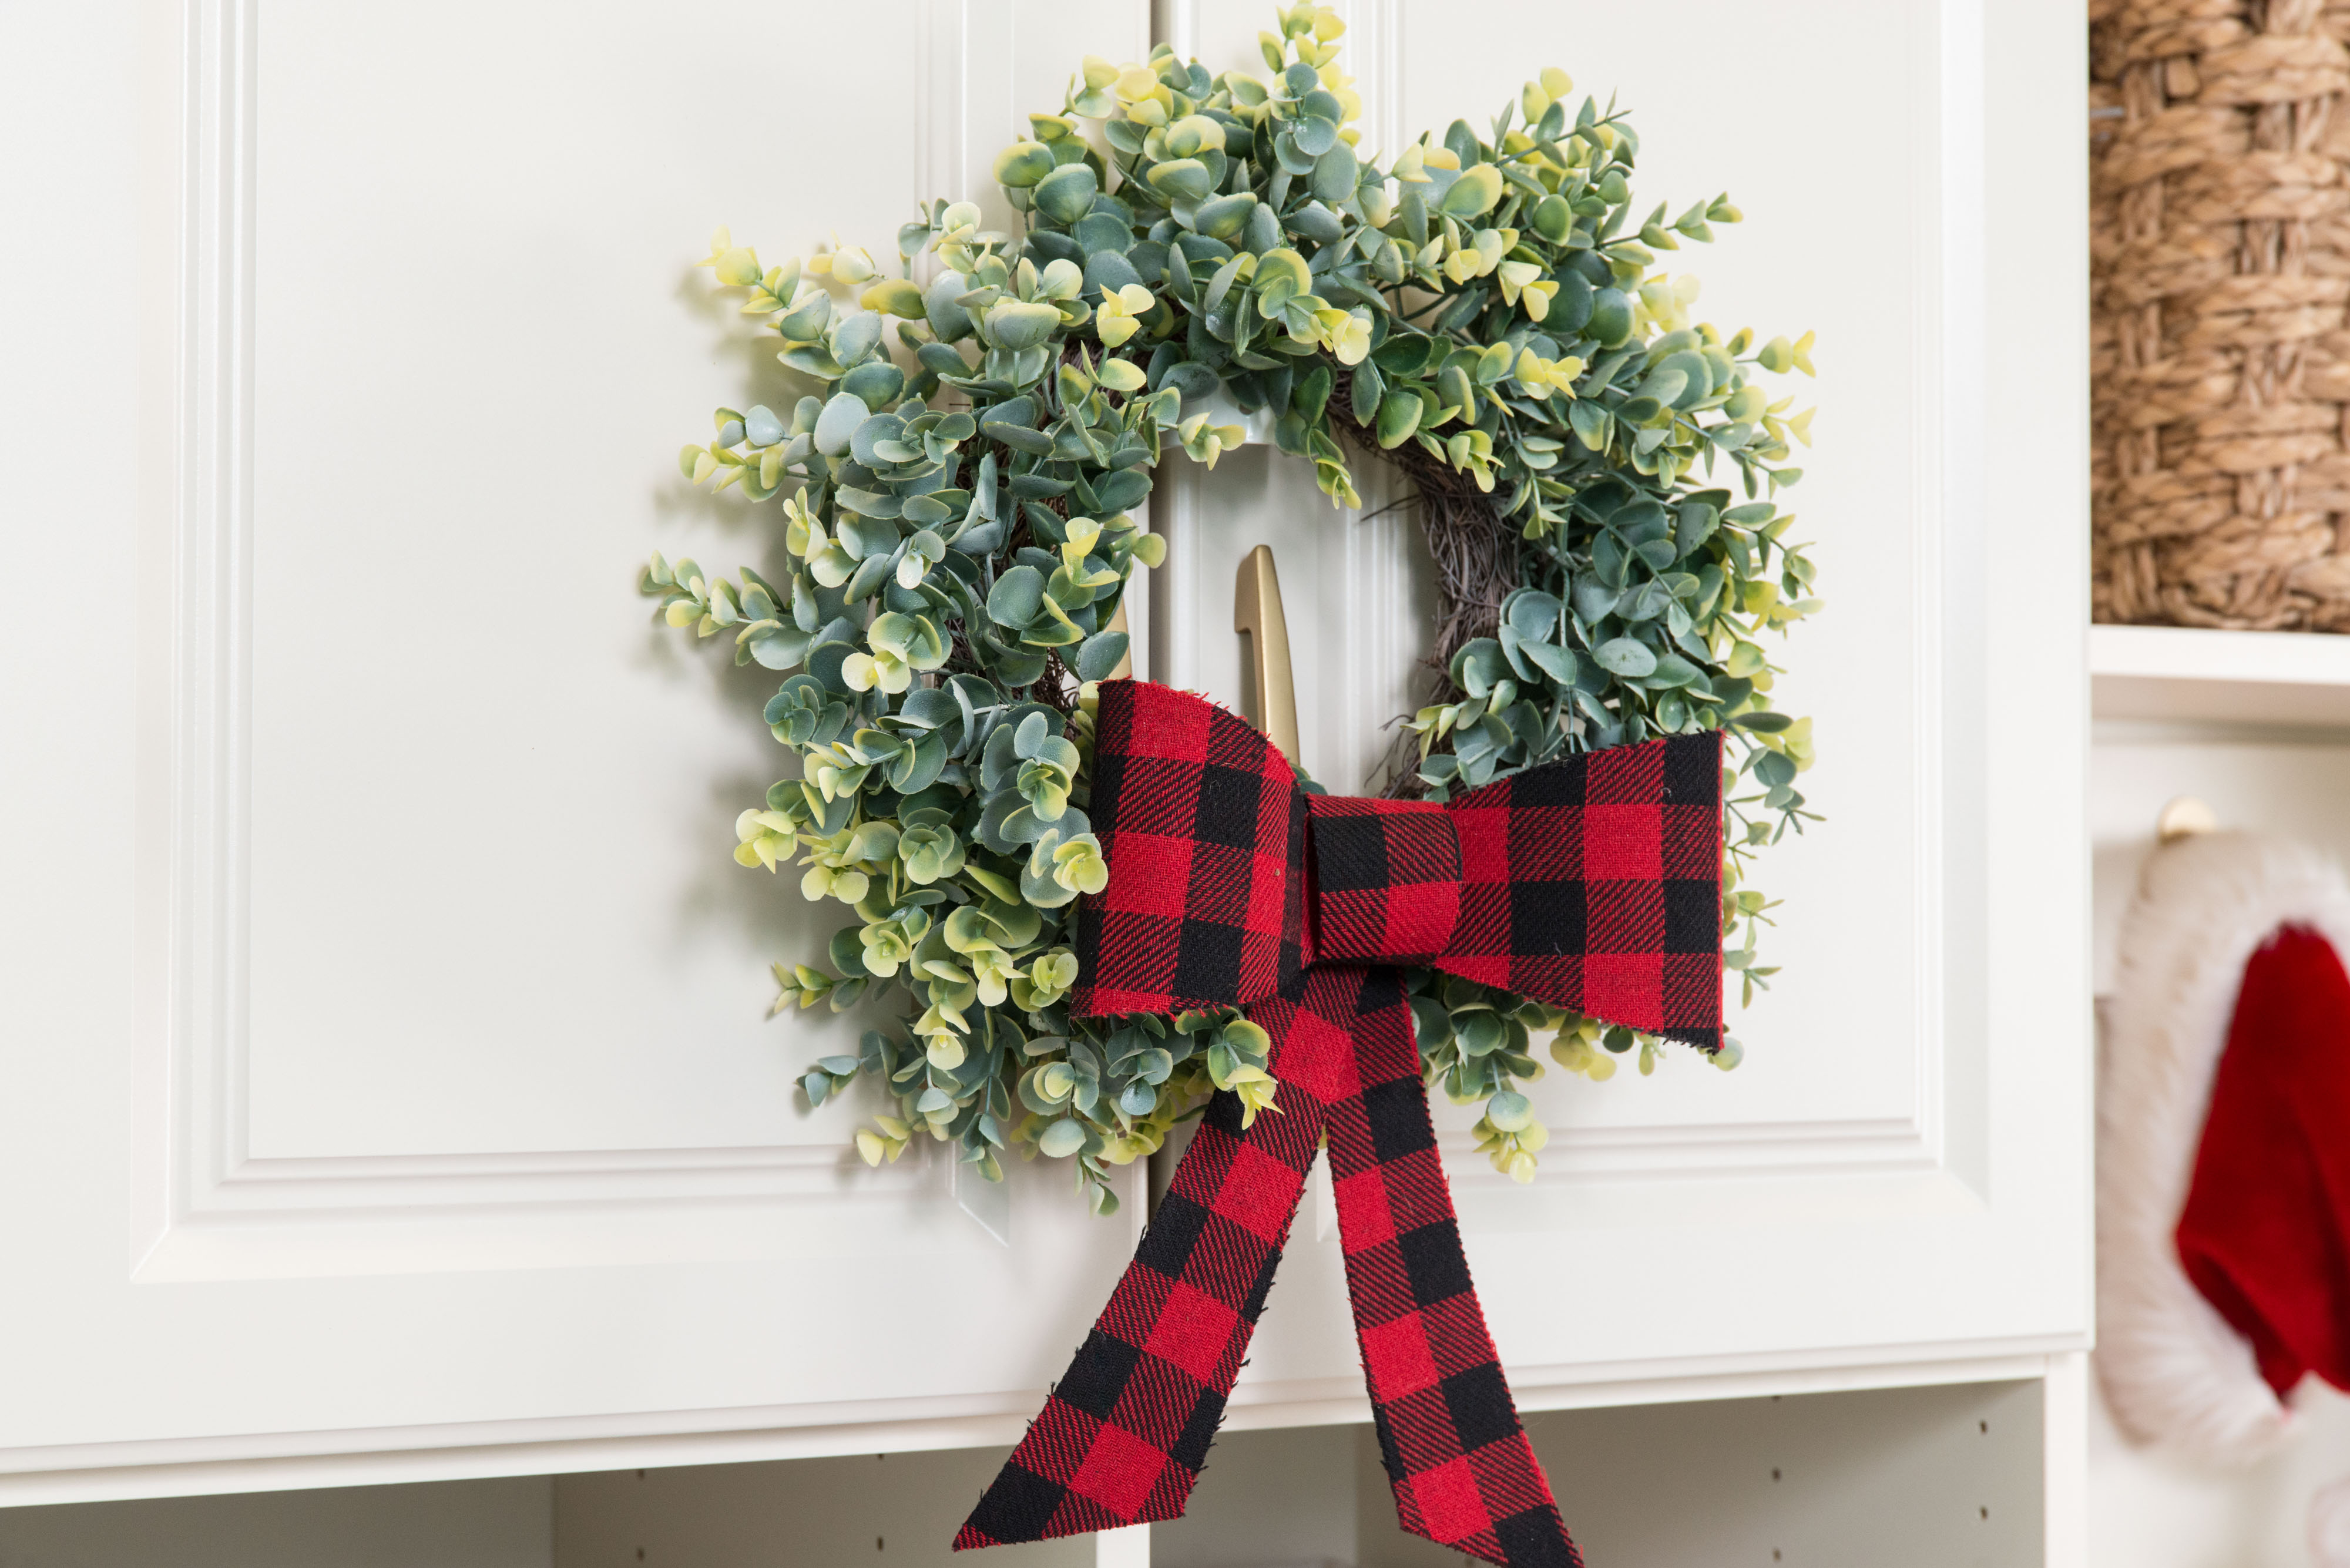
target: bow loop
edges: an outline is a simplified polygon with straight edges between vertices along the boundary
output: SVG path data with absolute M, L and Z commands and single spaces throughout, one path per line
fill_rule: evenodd
M 1445 806 L 1461 847 L 1463 884 L 1461 915 L 1449 949 L 1431 961 L 1440 969 L 1598 1019 L 1716 1051 L 1721 1041 L 1721 734 L 1711 730 L 1565 758 L 1473 790 Z
M 1306 798 L 1283 754 L 1237 716 L 1196 696 L 1146 682 L 1122 680 L 1101 686 L 1088 811 L 1110 871 L 1107 888 L 1078 905 L 1076 948 L 1082 967 L 1070 1008 L 1078 1016 L 1243 1006 L 1295 992 L 1306 957 Z

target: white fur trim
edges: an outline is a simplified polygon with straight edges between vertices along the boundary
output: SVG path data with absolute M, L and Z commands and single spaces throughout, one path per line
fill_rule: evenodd
M 2308 1528 L 2309 1543 L 2314 1568 L 2350 1568 L 2350 1478 L 2344 1478 L 2316 1491 L 2309 1507 Z
M 2167 845 L 2151 856 L 2124 923 L 2115 992 L 2106 1006 L 2098 1096 L 2098 1342 L 2093 1361 L 2117 1426 L 2137 1442 L 2159 1446 L 2192 1461 L 2234 1467 L 2258 1459 L 2295 1431 L 2295 1417 L 2261 1379 L 2251 1350 L 2190 1284 L 2177 1258 L 2173 1235 L 2191 1177 L 2213 1079 L 2249 956 L 2283 923 L 2314 926 L 2341 952 L 2350 955 L 2350 892 L 2337 866 L 2308 850 L 2237 834 L 2213 833 Z

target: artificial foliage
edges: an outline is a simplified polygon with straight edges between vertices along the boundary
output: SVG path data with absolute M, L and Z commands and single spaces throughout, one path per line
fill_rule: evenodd
M 1378 163 L 1361 151 L 1333 11 L 1295 5 L 1262 37 L 1267 74 L 1214 73 L 1160 47 L 1141 67 L 1087 59 L 1062 105 L 996 160 L 1014 231 L 988 231 L 975 204 L 936 201 L 900 231 L 892 265 L 848 245 L 770 267 L 721 230 L 705 265 L 779 336 L 781 363 L 811 389 L 789 409 L 717 410 L 715 440 L 680 454 L 688 478 L 776 507 L 785 570 L 722 576 L 655 556 L 644 580 L 673 626 L 733 636 L 736 659 L 784 673 L 762 716 L 796 766 L 739 819 L 736 857 L 851 914 L 817 961 L 777 965 L 777 1007 L 871 1008 L 858 1054 L 820 1059 L 802 1082 L 815 1106 L 869 1076 L 892 1101 L 856 1138 L 875 1163 L 936 1137 L 993 1178 L 1009 1151 L 1071 1158 L 1097 1210 L 1115 1209 L 1108 1171 L 1154 1149 L 1217 1088 L 1278 1108 L 1263 1032 L 1236 1014 L 1070 1018 L 1072 904 L 1107 876 L 1087 815 L 1093 686 L 1122 667 L 1128 639 L 1111 621 L 1136 566 L 1159 566 L 1166 547 L 1141 522 L 1157 463 L 1177 451 L 1210 466 L 1243 434 L 1204 405 L 1272 410 L 1274 440 L 1348 508 L 1366 463 L 1393 463 L 1419 505 L 1444 605 L 1428 702 L 1406 719 L 1388 791 L 1440 796 L 1565 754 L 1720 726 L 1731 734 L 1722 915 L 1726 962 L 1762 985 L 1754 938 L 1770 903 L 1747 880 L 1752 853 L 1808 816 L 1795 778 L 1813 760 L 1809 722 L 1773 711 L 1764 638 L 1814 610 L 1814 569 L 1775 500 L 1809 424 L 1757 372 L 1810 371 L 1810 342 L 1723 333 L 1690 316 L 1698 286 L 1658 260 L 1740 216 L 1725 197 L 1638 215 L 1632 126 L 1547 69 L 1481 132 L 1461 120 Z M 1547 1135 L 1517 1085 L 1541 1075 L 1537 1035 L 1557 1064 L 1599 1080 L 1630 1050 L 1649 1072 L 1659 1043 L 1466 981 L 1419 971 L 1408 981 L 1426 1075 L 1457 1102 L 1484 1102 L 1478 1139 L 1497 1167 L 1526 1180 Z

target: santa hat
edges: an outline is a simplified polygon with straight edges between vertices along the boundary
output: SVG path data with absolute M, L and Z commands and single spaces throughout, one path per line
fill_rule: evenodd
M 2099 1089 L 2097 1373 L 2117 1426 L 2131 1438 L 2209 1465 L 2239 1466 L 2266 1455 L 2296 1428 L 2290 1394 L 2307 1374 L 2350 1385 L 2350 982 L 2339 955 L 2350 950 L 2350 890 L 2334 864 L 2303 849 L 2235 834 L 2208 834 L 2164 846 L 2151 857 L 2123 927 L 2119 971 L 2107 1009 Z M 2330 1534 L 2326 1520 L 2312 1518 L 2314 1535 Z
M 2175 1235 L 2182 1267 L 2205 1299 L 2250 1345 L 2263 1380 L 2282 1398 L 2312 1372 L 2338 1387 L 2350 1386 L 2350 979 L 2328 940 L 2306 926 L 2285 926 L 2255 951 L 2246 966 L 2226 1045 L 2217 1068 L 2190 1187 Z

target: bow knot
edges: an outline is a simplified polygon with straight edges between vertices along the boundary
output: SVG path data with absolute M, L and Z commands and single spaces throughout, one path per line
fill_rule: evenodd
M 1309 932 L 1314 961 L 1393 964 L 1434 963 L 1449 951 L 1459 924 L 1463 895 L 1459 838 L 1451 813 L 1440 804 L 1316 795 L 1307 797 L 1311 854 L 1312 917 Z
M 1239 719 L 1195 696 L 1135 681 L 1100 688 L 1090 812 L 1108 865 L 1107 886 L 1078 906 L 1076 1016 L 1241 1007 L 1270 1034 L 1279 1113 L 1246 1123 L 1232 1093 L 1214 1096 L 1128 1272 L 1060 1385 L 957 1537 L 958 1548 L 1033 1540 L 1178 1516 L 1202 1464 L 1264 1301 L 1309 1168 L 1326 1137 L 1358 1346 L 1401 1523 L 1411 1532 L 1508 1568 L 1580 1568 L 1509 1393 L 1471 1284 L 1430 1116 L 1399 965 L 1421 964 L 1710 1049 L 1720 1042 L 1720 734 L 1669 737 L 1538 767 L 1442 805 L 1310 794 L 1279 753 Z

